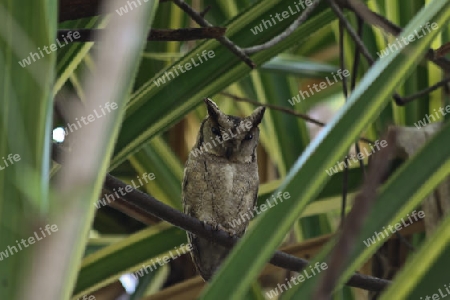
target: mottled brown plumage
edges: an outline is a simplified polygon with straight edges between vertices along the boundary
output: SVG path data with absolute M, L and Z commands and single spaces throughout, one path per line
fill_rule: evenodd
M 261 121 L 264 114 L 265 107 L 259 107 L 249 116 L 243 119 L 227 115 L 220 111 L 216 104 L 209 99 L 205 99 L 208 115 L 202 123 L 199 132 L 196 143 L 190 153 L 185 167 L 183 185 L 183 200 L 184 212 L 216 228 L 226 231 L 234 236 L 242 237 L 250 220 L 242 221 L 240 214 L 245 213 L 253 209 L 256 203 L 259 183 L 256 150 L 259 138 L 259 130 L 258 125 Z M 204 280 L 209 280 L 227 255 L 229 250 L 212 242 L 188 233 L 188 238 L 193 247 L 191 254 L 195 265 Z M 241 224 L 236 224 L 232 220 L 239 220 Z

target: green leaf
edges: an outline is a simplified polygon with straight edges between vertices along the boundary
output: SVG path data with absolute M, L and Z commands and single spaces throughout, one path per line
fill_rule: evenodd
M 204 97 L 213 95 L 232 83 L 248 74 L 251 70 L 232 53 L 214 40 L 210 40 L 201 44 L 179 60 L 156 75 L 135 91 L 127 107 L 127 113 L 116 146 L 110 168 L 115 168 L 129 156 L 140 148 L 151 138 L 172 125 L 201 102 Z M 260 43 L 267 39 L 260 35 L 249 35 L 250 31 L 263 17 L 267 17 L 274 10 L 283 10 L 287 8 L 285 2 L 275 1 L 261 1 L 244 12 L 227 25 L 227 36 L 234 42 L 242 47 Z M 336 17 L 328 10 L 322 13 L 315 15 L 298 30 L 286 39 L 270 49 L 253 55 L 252 58 L 256 64 L 260 65 L 277 55 L 280 51 L 308 38 L 315 28 L 325 26 Z M 290 24 L 286 23 L 277 24 L 264 31 L 270 36 L 281 32 Z M 169 83 L 155 85 L 155 81 L 169 71 L 173 74 Z M 179 70 L 175 73 L 174 67 L 194 62 L 198 65 L 183 73 Z M 201 65 L 199 58 L 203 53 L 207 53 L 213 50 L 214 57 L 207 60 L 203 59 Z M 295 15 L 288 20 L 293 20 Z
M 349 147 L 356 138 L 377 115 L 390 100 L 390 96 L 396 87 L 404 81 L 406 77 L 419 62 L 428 46 L 439 31 L 439 29 L 423 37 L 400 52 L 393 53 L 376 63 L 363 78 L 342 109 L 324 129 L 318 137 L 312 142 L 293 166 L 279 190 L 290 193 L 292 201 L 286 201 L 272 208 L 257 221 L 255 226 L 247 232 L 243 239 L 234 249 L 208 287 L 203 292 L 201 299 L 216 299 L 225 293 L 234 299 L 241 299 L 251 283 L 265 264 L 299 215 L 306 206 L 324 185 L 328 177 L 325 170 L 342 158 Z M 441 27 L 450 19 L 449 3 L 433 1 L 413 19 L 405 30 L 403 36 L 410 34 L 425 21 L 435 22 Z M 240 274 L 239 278 L 234 274 Z
M 266 71 L 270 71 L 285 74 L 295 75 L 300 77 L 313 78 L 324 78 L 334 72 L 338 70 L 338 67 L 321 63 L 319 63 L 303 58 L 298 57 L 293 55 L 285 54 L 281 54 L 262 65 L 261 70 Z
M 450 151 L 443 151 L 441 142 L 444 137 L 450 135 L 450 124 L 447 124 L 444 128 L 433 137 L 421 150 L 402 166 L 399 169 L 380 190 L 380 192 L 368 216 L 367 221 L 360 230 L 360 232 L 356 240 L 354 248 L 349 256 L 351 259 L 347 261 L 339 283 L 342 285 L 358 267 L 362 265 L 383 243 L 388 237 L 382 238 L 368 248 L 366 245 L 368 238 L 372 238 L 378 232 L 382 232 L 390 225 L 394 225 L 401 220 L 402 227 L 405 227 L 405 219 L 409 225 L 408 213 L 415 209 L 420 202 L 450 173 Z M 316 281 L 321 277 L 317 276 L 306 282 L 297 292 L 294 297 L 309 297 Z M 334 242 L 332 241 L 315 257 L 314 261 L 322 261 L 328 256 L 328 252 L 331 248 Z M 295 292 L 297 288 L 293 288 L 289 293 Z
M 141 174 L 148 172 L 156 174 L 154 180 L 148 183 L 149 191 L 152 191 L 152 195 L 162 202 L 180 210 L 181 210 L 181 184 L 183 173 L 183 167 L 178 159 L 161 137 L 155 137 L 137 153 L 130 158 L 130 161 L 138 173 Z
M 116 280 L 123 274 L 138 271 L 136 274 L 140 278 L 140 273 L 145 274 L 156 271 L 162 265 L 164 265 L 164 257 L 171 255 L 176 258 L 178 256 L 177 252 L 182 253 L 187 252 L 185 245 L 187 240 L 185 232 L 177 228 L 165 225 L 161 225 L 143 230 L 109 246 L 105 247 L 98 251 L 84 258 L 82 262 L 77 281 L 73 294 L 73 298 L 77 298 L 81 295 L 92 292 L 101 287 Z
M 43 47 L 55 43 L 56 27 L 57 1 L 37 0 L 26 4 L 15 1 L 1 1 L 0 6 L 0 156 L 0 228 L 0 280 L 2 284 L 0 290 L 0 299 L 18 299 L 23 283 L 23 272 L 29 265 L 29 257 L 36 245 L 25 247 L 20 241 L 34 236 L 34 232 L 40 233 L 37 223 L 32 222 L 33 218 L 46 214 L 49 210 L 48 194 L 49 190 L 48 173 L 49 175 L 50 139 L 49 135 L 52 118 L 52 100 L 49 88 L 54 78 L 55 52 L 46 53 Z
M 445 295 L 449 295 L 444 285 L 450 290 L 448 278 L 441 275 L 446 273 L 448 269 L 448 264 L 450 261 L 450 216 L 447 216 L 444 221 L 433 234 L 421 247 L 420 251 L 415 254 L 406 264 L 402 270 L 396 277 L 394 282 L 382 296 L 382 300 L 392 299 L 392 297 L 407 299 L 412 297 L 417 298 L 426 299 L 426 295 L 439 294 L 442 296 L 441 291 Z

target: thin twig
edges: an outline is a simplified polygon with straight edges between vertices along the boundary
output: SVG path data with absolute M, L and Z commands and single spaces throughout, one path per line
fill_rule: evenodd
M 306 114 L 303 114 L 287 108 L 280 106 L 271 104 L 267 104 L 263 103 L 243 97 L 238 96 L 227 92 L 220 92 L 220 94 L 237 101 L 240 102 L 244 102 L 249 103 L 254 105 L 263 106 L 271 109 L 280 111 L 300 118 L 305 120 L 306 121 L 322 127 L 326 125 L 326 124 L 316 119 L 312 118 Z
M 381 28 L 394 36 L 398 36 L 403 30 L 403 28 L 393 23 L 384 17 L 370 10 L 364 3 L 359 0 L 346 0 L 345 6 L 351 10 L 356 14 L 362 18 L 367 23 Z M 428 49 L 425 57 L 446 72 L 450 72 L 450 62 L 444 57 L 437 55 L 433 49 Z
M 256 64 L 244 53 L 240 47 L 231 42 L 227 37 L 223 36 L 222 37 L 216 38 L 221 44 L 227 48 L 238 57 L 248 65 L 252 69 L 256 68 Z M 201 14 L 197 12 L 191 7 L 182 0 L 171 0 L 184 11 L 198 24 L 203 27 L 213 27 L 207 20 L 203 18 Z
M 414 252 L 416 250 L 414 246 L 400 233 L 397 231 L 396 230 L 395 234 L 400 241 L 402 243 L 406 245 L 410 250 Z
M 365 4 L 358 0 L 346 0 L 346 7 L 353 11 L 358 16 L 368 23 L 381 28 L 394 36 L 398 36 L 404 30 L 402 28 L 380 15 L 370 10 Z M 445 52 L 449 48 L 448 45 L 443 45 L 438 50 L 428 49 L 425 57 L 446 72 L 450 72 L 450 62 L 444 57 L 441 54 Z M 433 91 L 439 87 L 444 86 L 446 82 L 450 81 L 450 77 L 449 79 L 445 79 L 433 86 L 406 97 L 401 97 L 397 94 L 394 94 L 394 99 L 397 105 L 402 106 Z M 351 25 L 346 28 L 350 30 Z M 369 61 L 371 66 L 374 63 Z M 339 18 L 339 13 L 337 12 L 338 16 Z
M 362 41 L 348 22 L 345 17 L 338 5 L 333 0 L 329 0 L 331 7 L 337 15 L 339 19 L 343 21 L 346 28 L 350 35 L 353 39 L 358 48 L 367 60 L 372 67 L 375 61 L 370 54 Z M 450 81 L 450 77 L 445 79 L 432 86 L 407 97 L 400 97 L 396 92 L 393 96 L 394 100 L 397 105 L 402 106 L 411 101 L 418 98 L 428 94 L 433 91 L 442 86 L 445 86 L 446 83 Z M 445 70 L 450 70 L 450 64 L 448 69 L 447 68 L 447 64 L 443 63 L 447 60 L 444 59 L 444 61 L 434 58 L 434 54 L 431 56 L 428 52 L 427 57 L 428 59 L 434 62 L 439 66 L 445 71 Z M 402 28 L 394 24 L 389 21 L 387 25 L 383 28 L 390 30 L 391 33 L 395 35 L 399 35 Z M 377 15 L 366 7 L 364 11 L 368 10 L 369 11 L 376 16 L 378 20 L 387 20 L 380 16 Z M 357 15 L 361 17 L 356 10 L 353 10 Z M 361 11 L 361 6 L 354 6 L 359 7 Z M 440 60 L 440 64 L 436 63 Z M 365 7 L 362 3 L 361 5 Z M 432 50 L 428 50 L 433 52 Z
M 447 42 L 440 46 L 435 52 L 435 57 L 438 58 L 442 57 L 449 53 L 450 51 L 450 42 Z
M 353 92 L 356 86 L 356 81 L 358 70 L 360 63 L 360 53 L 359 48 L 355 48 L 355 56 L 353 64 L 352 72 L 351 85 L 351 91 Z M 361 153 L 359 144 L 356 141 L 355 146 L 356 152 L 360 167 L 364 175 L 365 175 L 365 169 L 364 164 L 362 159 L 359 159 L 359 153 Z M 357 21 L 358 29 L 357 33 L 360 38 L 362 40 L 364 22 L 363 19 L 358 16 L 357 17 Z
M 227 232 L 215 229 L 193 217 L 185 214 L 159 201 L 153 197 L 144 193 L 139 190 L 132 188 L 132 191 L 125 194 L 122 199 L 138 209 L 159 219 L 170 223 L 182 229 L 226 247 L 233 247 L 239 239 L 230 236 Z M 346 284 L 350 286 L 372 291 L 380 291 L 385 289 L 392 281 L 355 273 Z M 281 251 L 276 251 L 270 261 L 272 264 L 285 269 L 298 272 L 309 264 L 308 261 L 294 256 Z M 104 185 L 107 190 L 125 190 L 127 185 L 118 179 L 111 175 L 107 174 Z M 64 150 L 56 143 L 52 143 L 52 158 L 58 163 L 64 163 L 62 160 Z
M 206 28 L 192 28 L 170 29 L 151 29 L 146 41 L 186 41 L 206 39 L 219 38 L 224 36 L 226 28 L 222 27 L 210 27 Z M 101 33 L 104 29 L 60 29 L 57 33 L 57 37 L 59 41 L 68 40 L 69 31 L 71 36 L 77 31 L 80 36 L 76 39 L 71 38 L 75 42 L 92 42 L 95 40 L 95 36 Z
M 345 220 L 346 198 L 347 196 L 348 174 L 348 168 L 345 168 L 343 175 L 343 186 L 342 197 L 341 216 L 341 220 L 340 229 L 343 225 Z M 356 47 L 354 61 L 352 70 L 351 87 L 352 92 L 356 85 L 357 70 L 358 70 L 360 59 L 360 54 L 359 49 L 360 48 Z M 341 69 L 345 69 L 344 63 L 344 59 L 343 52 L 344 54 L 343 33 L 343 23 L 341 19 L 339 22 L 339 43 L 340 55 Z M 366 173 L 364 164 L 362 159 L 359 159 L 360 148 L 358 143 L 356 141 L 355 147 L 360 167 L 362 169 L 364 176 Z M 414 96 L 419 97 L 421 93 L 422 95 L 425 94 L 433 90 L 439 88 L 436 85 L 428 89 L 431 90 L 429 91 L 425 90 L 414 95 L 412 95 L 410 100 L 404 98 L 402 99 L 404 103 L 408 102 L 415 98 Z M 362 41 L 363 25 L 363 19 L 358 15 L 356 15 L 358 24 L 358 36 Z M 397 232 L 396 234 L 399 238 L 401 242 L 405 244 L 409 248 L 414 250 L 414 248 L 401 234 Z M 347 91 L 345 79 L 343 81 L 344 95 L 347 101 Z M 442 85 L 446 83 L 441 82 L 437 83 Z
M 208 5 L 200 14 L 201 17 L 205 17 L 205 16 L 209 11 L 211 9 L 211 5 Z
M 100 8 L 100 4 L 105 1 L 97 0 L 59 0 L 58 22 L 62 22 L 70 20 L 74 20 L 91 17 L 97 16 L 102 14 Z M 129 5 L 126 1 L 122 1 L 124 2 L 122 7 Z M 172 0 L 159 0 L 159 2 L 168 2 Z M 135 7 L 129 6 L 131 11 Z M 120 11 L 121 5 L 116 8 Z M 148 1 L 141 1 L 143 2 L 149 2 Z
M 249 103 L 254 105 L 263 106 L 271 109 L 280 111 L 300 118 L 306 121 L 322 127 L 326 126 L 326 123 L 324 123 L 305 114 L 300 113 L 290 109 L 280 106 L 271 104 L 267 104 L 263 103 L 243 97 L 240 97 L 236 95 L 226 92 L 221 92 L 220 94 L 225 96 L 236 101 Z M 373 143 L 373 141 L 366 138 L 361 137 L 360 139 L 362 142 L 369 143 Z
M 180 228 L 217 243 L 223 246 L 229 247 L 233 247 L 240 239 L 231 236 L 226 231 L 216 230 L 204 223 L 173 208 L 138 190 L 133 190 L 125 195 L 123 198 L 132 204 L 160 219 L 168 222 Z M 269 262 L 273 264 L 285 269 L 297 272 L 306 267 L 309 263 L 308 261 L 277 250 Z M 383 280 L 373 277 L 363 279 L 360 274 L 354 274 L 349 282 L 349 286 L 356 286 L 362 280 L 369 290 L 375 290 L 384 289 L 390 282 L 387 280 Z M 114 189 L 125 188 L 126 184 L 111 175 L 108 174 L 105 181 L 105 187 L 111 190 Z
M 444 86 L 450 81 L 450 77 L 447 77 L 442 80 L 434 85 L 427 88 L 412 95 L 403 98 L 401 99 L 405 102 L 404 103 L 412 102 L 411 101 L 417 98 L 419 98 L 428 94 L 442 86 Z
M 354 30 L 351 25 L 346 19 L 342 11 L 336 3 L 335 0 L 329 0 L 330 5 L 332 9 L 340 20 L 342 21 L 345 27 L 355 43 L 355 44 L 359 50 L 361 52 L 368 62 L 371 67 L 373 65 L 375 61 L 362 41 Z M 396 93 L 392 96 L 397 104 L 397 105 L 401 105 L 402 101 L 400 96 Z
M 389 168 L 390 160 L 393 156 L 395 151 L 395 147 L 396 131 L 389 131 L 386 137 L 387 147 L 383 148 L 378 152 L 374 154 L 374 163 L 370 166 L 367 176 L 361 189 L 355 198 L 354 204 L 343 227 L 342 233 L 334 247 L 328 260 L 328 267 L 316 288 L 315 294 L 312 299 L 322 300 L 329 299 L 343 271 L 345 264 L 349 259 L 357 237 L 368 214 L 375 201 L 377 194 L 377 189 L 385 176 Z
M 338 18 L 343 24 L 343 25 L 352 38 L 361 54 L 366 58 L 370 65 L 372 65 L 375 61 L 365 46 L 363 42 L 347 20 L 341 9 L 339 7 L 334 0 L 329 0 L 329 2 L 330 6 Z
M 260 51 L 265 50 L 277 44 L 286 38 L 294 32 L 301 24 L 305 22 L 310 15 L 319 4 L 321 0 L 314 0 L 314 2 L 305 9 L 302 13 L 285 31 L 268 41 L 263 44 L 242 49 L 247 54 L 252 54 Z

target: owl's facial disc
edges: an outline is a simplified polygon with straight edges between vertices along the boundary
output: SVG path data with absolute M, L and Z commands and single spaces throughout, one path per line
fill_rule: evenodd
M 205 98 L 204 100 L 207 108 L 208 114 L 204 128 L 202 143 L 205 151 L 216 156 L 225 158 L 230 161 L 247 162 L 255 161 L 255 151 L 259 136 L 259 132 L 258 125 L 260 124 L 264 114 L 265 108 L 261 107 L 256 108 L 249 117 L 241 118 L 223 113 L 211 99 Z

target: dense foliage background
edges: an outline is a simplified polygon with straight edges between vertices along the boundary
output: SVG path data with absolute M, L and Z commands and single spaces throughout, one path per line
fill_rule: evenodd
M 447 80 L 450 64 L 446 57 L 449 32 L 450 4 L 447 0 L 396 1 L 392 0 L 256 1 L 177 0 L 169 1 L 137 0 L 131 1 L 35 0 L 28 3 L 0 0 L 0 299 L 247 299 L 320 299 L 317 289 L 337 299 L 414 299 L 450 294 L 447 272 L 450 246 L 449 190 L 444 179 L 450 174 L 449 122 L 444 113 L 449 103 Z M 274 205 L 256 217 L 213 281 L 207 285 L 197 276 L 189 255 L 185 229 L 201 234 L 212 232 L 180 214 L 183 167 L 206 112 L 201 100 L 210 96 L 227 114 L 246 116 L 258 105 L 266 105 L 258 151 L 260 182 L 258 205 L 269 203 Z M 289 279 L 312 270 L 310 266 L 296 273 L 305 261 L 286 257 L 267 265 L 276 249 L 329 267 L 298 283 Z M 349 168 L 334 168 L 348 154 L 366 153 L 385 138 L 391 143 L 369 164 L 366 154 L 361 167 L 353 161 Z M 257 50 L 247 49 L 277 37 L 281 40 Z M 423 211 L 426 218 L 408 223 L 414 212 Z M 378 238 L 385 229 L 400 223 L 402 228 Z M 271 202 L 280 192 L 290 194 L 283 202 Z M 214 28 L 180 31 L 174 29 L 206 27 L 208 23 Z M 217 232 L 217 242 L 226 244 L 227 237 Z M 349 214 L 342 224 L 342 210 Z

